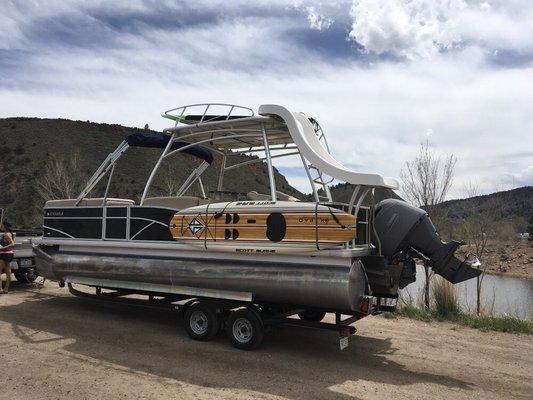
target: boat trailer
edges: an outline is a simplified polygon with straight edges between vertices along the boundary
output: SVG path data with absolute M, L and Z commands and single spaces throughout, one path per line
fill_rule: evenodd
M 258 304 L 224 299 L 193 297 L 185 295 L 152 292 L 137 290 L 110 288 L 91 286 L 95 293 L 89 293 L 76 289 L 71 282 L 60 282 L 61 287 L 67 286 L 70 293 L 77 297 L 86 298 L 109 303 L 153 309 L 165 310 L 181 315 L 184 320 L 186 331 L 193 339 L 205 341 L 213 339 L 221 330 L 225 330 L 230 340 L 235 347 L 246 350 L 251 350 L 257 347 L 261 343 L 265 333 L 277 326 L 291 326 L 303 328 L 333 331 L 338 333 L 340 351 L 349 346 L 349 337 L 353 336 L 358 331 L 352 324 L 368 315 L 377 315 L 385 311 L 392 311 L 391 307 L 381 304 L 380 297 L 375 304 L 372 296 L 366 296 L 363 302 L 368 307 L 360 312 L 339 311 L 302 308 L 291 306 L 283 306 L 272 304 Z M 236 313 L 242 320 L 241 330 L 229 329 L 227 321 L 234 318 Z M 327 311 L 335 315 L 334 322 L 327 322 L 323 321 Z M 248 335 L 255 335 L 258 340 L 239 340 Z M 204 328 L 213 327 L 217 328 L 208 333 Z

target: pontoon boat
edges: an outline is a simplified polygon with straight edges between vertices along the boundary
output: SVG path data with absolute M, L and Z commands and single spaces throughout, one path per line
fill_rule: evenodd
M 277 316 L 298 312 L 302 319 L 314 319 L 326 312 L 352 316 L 352 320 L 386 308 L 385 299 L 397 299 L 398 289 L 415 280 L 415 257 L 425 260 L 438 274 L 455 283 L 477 276 L 477 271 L 453 255 L 459 243 L 442 243 L 425 212 L 401 201 L 389 199 L 373 205 L 373 195 L 376 188 L 398 189 L 397 181 L 374 174 L 354 172 L 337 161 L 330 153 L 324 133 L 316 120 L 278 105 L 261 105 L 257 115 L 250 108 L 221 104 L 206 104 L 179 107 L 165 112 L 164 117 L 174 120 L 174 125 L 160 133 L 138 133 L 128 136 L 101 164 L 77 198 L 47 201 L 44 210 L 43 237 L 35 243 L 38 271 L 43 276 L 69 285 L 78 284 L 124 292 L 167 296 L 171 299 L 192 299 L 187 324 L 189 335 L 204 340 L 212 337 L 213 301 L 225 312 L 243 307 L 261 320 L 266 313 Z M 160 148 L 161 154 L 150 175 L 138 204 L 129 199 L 107 197 L 117 160 L 131 147 Z M 163 160 L 184 154 L 197 158 L 200 162 L 173 197 L 149 197 L 149 191 Z M 303 201 L 277 190 L 272 163 L 276 158 L 297 156 L 310 183 L 313 201 Z M 224 190 L 224 172 L 253 163 L 265 163 L 269 176 L 269 193 L 231 193 Z M 349 203 L 334 202 L 328 185 L 334 180 L 354 185 Z M 253 329 L 253 322 L 240 330 L 234 317 L 228 330 L 237 347 L 253 347 L 247 340 L 246 329 Z M 217 187 L 207 191 L 201 175 L 213 164 L 214 157 L 221 159 Z M 104 196 L 99 198 L 88 197 L 105 175 L 109 178 Z M 194 184 L 198 186 L 200 196 L 187 195 Z M 231 161 L 242 155 L 254 156 L 239 163 Z M 365 199 L 371 206 L 362 206 Z

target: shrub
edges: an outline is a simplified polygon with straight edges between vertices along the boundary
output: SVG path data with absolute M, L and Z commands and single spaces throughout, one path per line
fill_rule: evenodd
M 446 316 L 452 314 L 458 314 L 460 310 L 457 294 L 455 288 L 452 284 L 445 280 L 439 277 L 435 277 L 432 287 L 436 313 L 441 316 Z

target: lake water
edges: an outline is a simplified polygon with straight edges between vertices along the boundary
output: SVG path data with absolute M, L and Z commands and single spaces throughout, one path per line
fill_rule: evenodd
M 483 277 L 481 303 L 483 308 L 488 311 L 492 311 L 498 315 L 508 314 L 524 318 L 533 319 L 533 280 L 524 279 L 487 274 Z M 467 311 L 475 312 L 476 308 L 476 279 L 472 279 L 455 285 L 460 304 L 462 310 Z M 422 298 L 425 279 L 424 268 L 420 264 L 417 268 L 417 281 L 401 290 L 401 296 L 406 299 L 410 296 L 414 299 L 416 304 L 420 304 L 415 300 Z

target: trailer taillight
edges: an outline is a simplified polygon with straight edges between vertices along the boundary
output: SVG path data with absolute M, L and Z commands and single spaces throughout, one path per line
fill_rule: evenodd
M 370 306 L 370 298 L 368 297 L 363 297 L 360 303 L 360 311 L 363 313 L 367 314 L 369 310 Z

